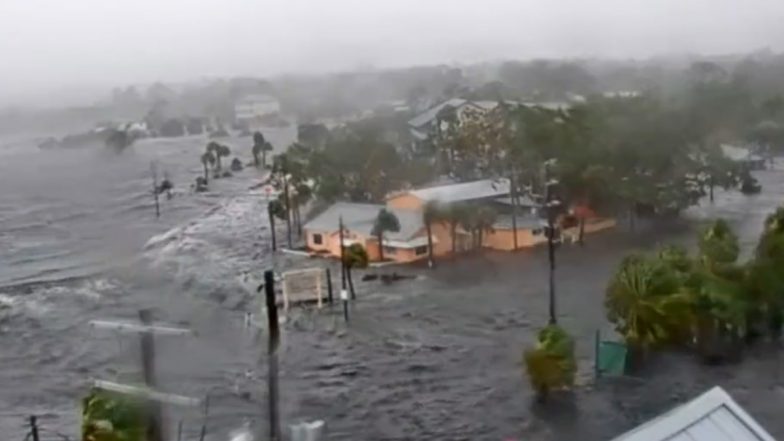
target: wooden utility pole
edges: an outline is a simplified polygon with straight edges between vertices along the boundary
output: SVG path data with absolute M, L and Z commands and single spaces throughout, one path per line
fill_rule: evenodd
M 515 173 L 513 169 L 510 175 L 510 194 L 512 205 L 512 217 L 513 239 L 513 247 L 514 251 L 518 251 L 518 243 L 517 220 L 518 211 L 517 206 L 517 199 L 516 182 Z
M 165 435 L 162 402 L 191 406 L 199 405 L 200 400 L 192 398 L 162 393 L 156 390 L 157 382 L 155 370 L 155 357 L 154 334 L 171 335 L 192 335 L 191 331 L 183 328 L 163 327 L 152 326 L 151 310 L 139 310 L 140 324 L 96 320 L 89 322 L 92 327 L 110 329 L 123 332 L 131 332 L 140 334 L 142 371 L 145 388 L 98 380 L 94 380 L 94 386 L 98 388 L 146 398 L 150 402 L 147 408 L 148 414 L 146 441 L 165 441 Z
M 31 429 L 30 435 L 32 439 L 32 441 L 40 441 L 39 433 L 37 423 L 37 417 L 33 415 L 31 415 L 29 420 L 30 424 L 30 431 Z
M 153 191 L 155 206 L 156 214 L 156 218 L 160 218 L 159 195 L 158 190 L 157 171 L 156 167 L 155 162 L 151 162 L 151 169 L 153 181 Z
M 276 251 L 276 238 L 275 223 L 274 214 L 272 209 L 272 205 L 268 202 L 267 208 L 269 219 L 270 228 L 272 244 L 272 252 Z
M 553 210 L 555 203 L 552 198 L 551 183 L 549 177 L 548 165 L 545 164 L 544 172 L 545 182 L 545 205 L 547 220 L 547 235 L 548 249 L 549 271 L 549 324 L 557 324 L 556 313 L 555 282 L 555 245 L 554 241 L 555 232 Z
M 267 353 L 268 357 L 268 400 L 269 422 L 269 437 L 270 441 L 280 441 L 280 427 L 278 407 L 278 368 L 277 351 L 279 344 L 280 335 L 274 281 L 274 274 L 272 270 L 268 270 L 264 272 L 266 304 L 268 323 L 268 349 Z

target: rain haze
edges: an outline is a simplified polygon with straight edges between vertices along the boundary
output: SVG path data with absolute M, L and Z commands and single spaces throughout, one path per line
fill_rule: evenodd
M 647 431 L 666 426 L 667 440 L 726 441 L 722 435 L 765 430 L 784 441 L 782 353 L 784 319 L 784 0 L 0 0 L 0 432 L 3 441 L 101 440 L 154 441 L 451 440 L 564 441 L 651 440 Z M 698 413 L 701 420 L 674 426 Z
M 98 89 L 125 83 L 192 80 L 206 77 L 247 75 L 266 76 L 285 72 L 310 73 L 362 68 L 546 57 L 639 57 L 676 52 L 728 53 L 766 48 L 779 49 L 784 42 L 784 6 L 776 0 L 604 0 L 600 1 L 562 0 L 557 2 L 492 0 L 478 1 L 453 0 L 401 1 L 305 0 L 274 1 L 266 0 L 147 0 L 125 1 L 85 0 L 54 1 L 38 0 L 5 0 L 0 3 L 0 53 L 4 67 L 0 73 L 0 99 L 6 103 L 32 100 L 43 104 L 64 89 L 96 93 Z

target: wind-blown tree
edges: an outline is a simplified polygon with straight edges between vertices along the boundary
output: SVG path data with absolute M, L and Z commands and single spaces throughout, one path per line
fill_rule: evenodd
M 349 288 L 353 298 L 357 297 L 356 296 L 353 281 L 352 270 L 356 268 L 364 268 L 368 266 L 369 260 L 367 252 L 361 244 L 353 243 L 344 250 L 344 263 L 346 270 L 346 275 Z
M 481 248 L 483 245 L 484 232 L 492 232 L 497 216 L 497 212 L 489 206 L 484 206 L 477 209 L 476 216 L 474 219 L 475 243 L 475 248 Z
M 552 390 L 566 389 L 571 388 L 574 384 L 577 367 L 574 349 L 574 339 L 562 328 L 557 325 L 549 325 L 539 331 L 535 347 L 524 352 L 524 361 L 529 380 L 536 393 L 538 400 L 542 402 L 546 400 Z
M 277 190 L 281 192 L 280 196 L 285 212 L 285 217 L 287 229 L 287 241 L 289 248 L 293 248 L 292 233 L 292 204 L 290 183 L 291 177 L 290 162 L 287 153 L 281 153 L 273 158 L 272 170 L 271 171 L 270 180 Z
M 93 389 L 88 396 L 82 400 L 82 441 L 143 441 L 148 439 L 148 427 L 144 407 L 141 402 L 130 397 L 97 389 Z
M 204 177 L 205 183 L 209 183 L 209 167 L 214 166 L 216 160 L 212 150 L 208 150 L 202 154 L 200 159 L 203 166 L 204 172 Z
M 260 164 L 259 160 L 259 156 L 262 152 L 263 146 L 266 141 L 262 133 L 258 131 L 253 133 L 253 140 L 252 153 L 254 161 L 254 165 L 258 168 Z M 265 161 L 262 161 L 261 165 L 265 165 Z
M 375 219 L 371 234 L 377 238 L 379 255 L 380 260 L 384 261 L 384 254 L 383 237 L 385 232 L 396 232 L 400 231 L 400 225 L 399 220 L 396 215 L 392 212 L 382 208 L 377 215 L 376 219 Z
M 440 219 L 442 215 L 442 209 L 436 201 L 428 201 L 425 205 L 422 212 L 423 220 L 426 229 L 428 253 L 428 266 L 432 268 L 434 264 L 432 233 L 432 224 Z
M 696 323 L 696 338 L 701 354 L 709 361 L 724 357 L 727 345 L 734 345 L 746 331 L 746 320 L 749 310 L 748 296 L 746 295 L 745 272 L 736 263 L 739 253 L 738 239 L 724 220 L 717 220 L 700 234 L 698 242 L 699 253 L 694 282 L 685 286 L 692 299 Z
M 747 281 L 751 305 L 755 305 L 756 309 L 750 312 L 753 316 L 749 318 L 749 323 L 767 322 L 767 330 L 772 336 L 778 338 L 781 334 L 784 321 L 784 271 L 781 270 L 784 266 L 784 208 L 778 208 L 775 212 L 766 218 L 763 231 L 758 243 L 753 260 L 749 263 Z
M 212 153 L 215 159 L 215 163 L 214 165 L 215 171 L 220 171 L 222 168 L 221 157 L 228 157 L 231 153 L 230 149 L 226 146 L 213 141 L 210 141 L 207 146 L 206 151 Z
M 136 139 L 135 135 L 127 130 L 121 129 L 110 129 L 109 132 L 104 141 L 107 148 L 109 148 L 118 153 L 120 153 L 133 144 Z
M 313 193 L 309 183 L 299 181 L 295 175 L 291 197 L 292 207 L 292 212 L 297 229 L 298 237 L 302 237 L 302 224 L 301 207 L 306 204 L 311 200 Z
M 682 334 L 683 323 L 689 323 L 690 306 L 688 298 L 680 293 L 679 279 L 668 267 L 653 259 L 637 255 L 633 255 L 625 258 L 608 285 L 605 296 L 605 304 L 608 320 L 615 325 L 615 329 L 624 339 L 636 356 L 645 357 L 649 349 L 669 343 Z
M 457 227 L 466 222 L 470 215 L 470 208 L 462 204 L 455 203 L 443 208 L 447 211 L 444 216 L 449 223 L 452 246 L 452 252 L 454 255 L 457 251 Z
M 275 218 L 286 220 L 286 212 L 284 204 L 278 199 L 276 199 L 268 202 L 267 208 L 270 227 L 272 246 L 273 251 L 277 250 L 276 235 L 276 231 Z

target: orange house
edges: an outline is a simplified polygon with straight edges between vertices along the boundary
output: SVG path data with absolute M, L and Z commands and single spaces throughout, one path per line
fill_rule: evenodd
M 338 257 L 340 253 L 339 223 L 342 218 L 344 229 L 344 246 L 359 243 L 367 250 L 370 260 L 375 261 L 380 259 L 378 239 L 372 235 L 373 226 L 380 210 L 385 209 L 393 213 L 400 223 L 400 232 L 386 232 L 382 243 L 385 258 L 397 262 L 409 262 L 424 259 L 429 255 L 427 232 L 423 214 L 426 204 L 433 202 L 444 205 L 459 203 L 471 206 L 493 205 L 499 212 L 491 229 L 483 232 L 481 247 L 507 251 L 522 248 L 532 247 L 546 242 L 545 229 L 546 221 L 539 215 L 537 204 L 525 197 L 519 197 L 516 205 L 518 212 L 514 222 L 510 213 L 512 209 L 509 181 L 505 179 L 483 180 L 404 191 L 389 195 L 385 205 L 338 202 L 304 225 L 308 249 Z M 454 245 L 449 222 L 439 221 L 430 225 L 433 256 L 441 256 L 470 249 L 473 241 L 469 233 L 460 226 L 456 226 Z M 615 226 L 614 219 L 597 218 L 588 208 L 581 207 L 573 211 L 587 219 L 583 229 L 588 233 Z M 565 225 L 563 233 L 568 236 L 573 233 L 571 225 Z

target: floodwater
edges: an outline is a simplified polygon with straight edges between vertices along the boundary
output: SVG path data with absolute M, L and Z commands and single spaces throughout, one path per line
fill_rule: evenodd
M 201 138 L 166 142 L 146 141 L 120 159 L 84 152 L 44 159 L 45 167 L 30 162 L 53 153 L 25 150 L 5 157 L 27 158 L 1 172 L 0 283 L 0 301 L 7 306 L 1 313 L 0 429 L 7 439 L 23 439 L 25 415 L 38 414 L 45 429 L 75 436 L 78 432 L 78 401 L 91 378 L 131 381 L 138 369 L 138 343 L 133 336 L 92 329 L 85 322 L 95 318 L 135 319 L 138 308 L 153 307 L 159 321 L 193 328 L 196 337 L 163 337 L 156 340 L 161 389 L 174 393 L 211 399 L 206 421 L 199 409 L 167 408 L 171 430 L 182 420 L 185 439 L 194 439 L 205 420 L 209 439 L 220 440 L 246 422 L 263 425 L 266 417 L 266 339 L 243 327 L 243 313 L 259 311 L 259 302 L 237 278 L 248 270 L 259 278 L 264 269 L 331 265 L 328 261 L 270 255 L 265 211 L 259 195 L 245 189 L 260 178 L 252 169 L 217 184 L 212 195 L 194 195 L 185 190 L 163 204 L 161 220 L 154 220 L 148 192 L 150 159 L 156 157 L 182 187 L 201 171 L 197 157 L 206 141 Z M 326 421 L 329 440 L 606 440 L 716 384 L 722 385 L 776 437 L 784 437 L 784 422 L 780 420 L 782 383 L 779 355 L 768 347 L 753 348 L 741 364 L 706 368 L 685 354 L 660 357 L 637 379 L 592 381 L 593 338 L 597 329 L 609 335 L 602 304 L 605 284 L 623 255 L 668 243 L 693 244 L 693 232 L 701 220 L 724 216 L 735 228 L 748 252 L 759 234 L 764 217 L 781 201 L 784 172 L 765 171 L 758 174 L 764 193 L 752 197 L 720 192 L 715 203 L 688 210 L 685 221 L 663 226 L 642 225 L 634 234 L 623 225 L 615 231 L 589 236 L 585 247 L 565 245 L 557 251 L 558 321 L 577 337 L 581 384 L 569 400 L 560 399 L 543 406 L 535 405 L 521 364 L 523 351 L 547 319 L 546 250 L 526 250 L 515 254 L 487 253 L 438 264 L 434 270 L 417 267 L 385 268 L 417 277 L 390 285 L 356 280 L 358 299 L 351 307 L 351 323 L 344 323 L 340 306 L 292 311 L 284 324 L 280 360 L 280 393 L 283 424 L 318 419 Z M 24 173 L 23 164 L 39 170 Z

